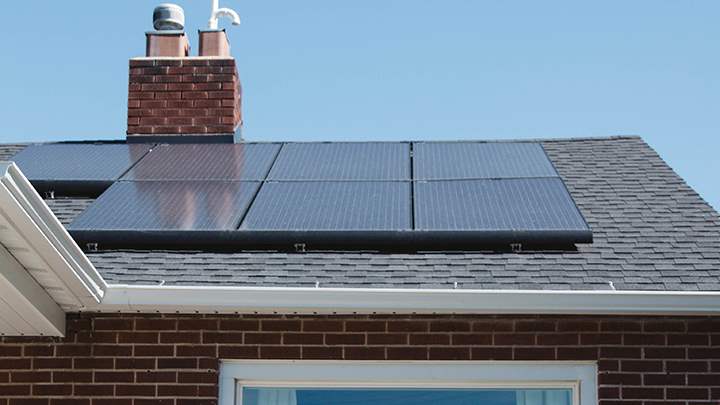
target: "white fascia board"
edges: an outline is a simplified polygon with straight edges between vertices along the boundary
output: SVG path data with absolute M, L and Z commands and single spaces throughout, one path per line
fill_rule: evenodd
M 11 162 L 0 162 L 0 206 L 17 239 L 23 241 L 33 252 L 33 258 L 46 264 L 46 270 L 51 272 L 60 280 L 65 296 L 75 297 L 72 305 L 80 309 L 84 307 L 97 305 L 103 297 L 107 285 L 92 264 L 15 164 Z M 20 265 L 24 264 L 20 258 Z
M 65 336 L 65 313 L 40 285 L 34 280 L 8 251 L 0 244 L 0 298 L 0 334 L 14 336 Z
M 720 292 L 646 292 L 624 291 L 538 291 L 508 290 L 448 290 L 392 289 L 229 287 L 137 286 L 109 285 L 101 305 L 93 309 L 100 311 L 210 313 L 301 313 L 346 314 L 361 313 L 365 314 L 382 313 L 421 314 L 542 314 L 671 315 L 720 315 Z

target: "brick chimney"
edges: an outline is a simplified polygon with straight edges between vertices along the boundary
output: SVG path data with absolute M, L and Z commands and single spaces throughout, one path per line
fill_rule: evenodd
M 241 87 L 235 59 L 231 55 L 227 36 L 224 30 L 200 31 L 200 56 L 189 56 L 186 35 L 180 31 L 157 31 L 147 33 L 146 56 L 130 59 L 129 73 L 128 121 L 127 142 L 202 143 L 229 143 L 241 140 L 240 130 L 242 125 L 241 102 Z

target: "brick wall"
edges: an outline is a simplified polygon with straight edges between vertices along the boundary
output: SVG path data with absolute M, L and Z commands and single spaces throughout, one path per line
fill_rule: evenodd
M 38 404 L 121 405 L 167 404 L 172 405 L 216 404 L 217 400 L 218 358 L 235 359 L 455 360 L 595 360 L 599 366 L 599 396 L 603 405 L 628 404 L 717 404 L 720 399 L 720 318 L 596 317 L 457 316 L 453 317 L 425 316 L 288 316 L 72 315 L 69 319 L 67 338 L 1 338 L 0 343 L 0 405 Z
M 219 134 L 232 134 L 241 122 L 241 88 L 234 59 L 213 59 L 190 58 L 186 59 L 135 59 L 130 61 L 128 112 L 128 136 L 137 135 Z

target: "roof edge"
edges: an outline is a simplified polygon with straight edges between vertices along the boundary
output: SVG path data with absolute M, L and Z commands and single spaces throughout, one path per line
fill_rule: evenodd
M 594 291 L 489 290 L 419 289 L 325 288 L 218 287 L 110 285 L 102 302 L 97 306 L 88 310 L 102 312 L 231 313 L 342 314 L 471 314 L 564 314 L 597 315 L 720 315 L 720 292 Z
M 3 192 L 0 199 L 0 209 L 6 212 L 11 220 L 12 242 L 22 244 L 18 248 L 26 247 L 27 252 L 16 259 L 37 279 L 36 275 L 42 273 L 42 280 L 37 280 L 65 309 L 76 306 L 80 307 L 97 304 L 102 298 L 107 285 L 97 270 L 35 190 L 17 166 L 11 162 L 0 162 L 0 182 Z M 66 302 L 58 301 L 58 294 L 62 294 Z M 55 278 L 54 282 L 47 281 L 46 276 Z

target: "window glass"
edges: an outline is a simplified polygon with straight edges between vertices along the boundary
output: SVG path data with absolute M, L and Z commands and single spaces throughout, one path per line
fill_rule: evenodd
M 489 389 L 485 388 L 471 389 L 420 389 L 400 388 L 396 389 L 380 388 L 265 388 L 243 387 L 242 392 L 242 405 L 405 405 L 419 405 L 423 404 L 440 405 L 572 405 L 572 389 Z

